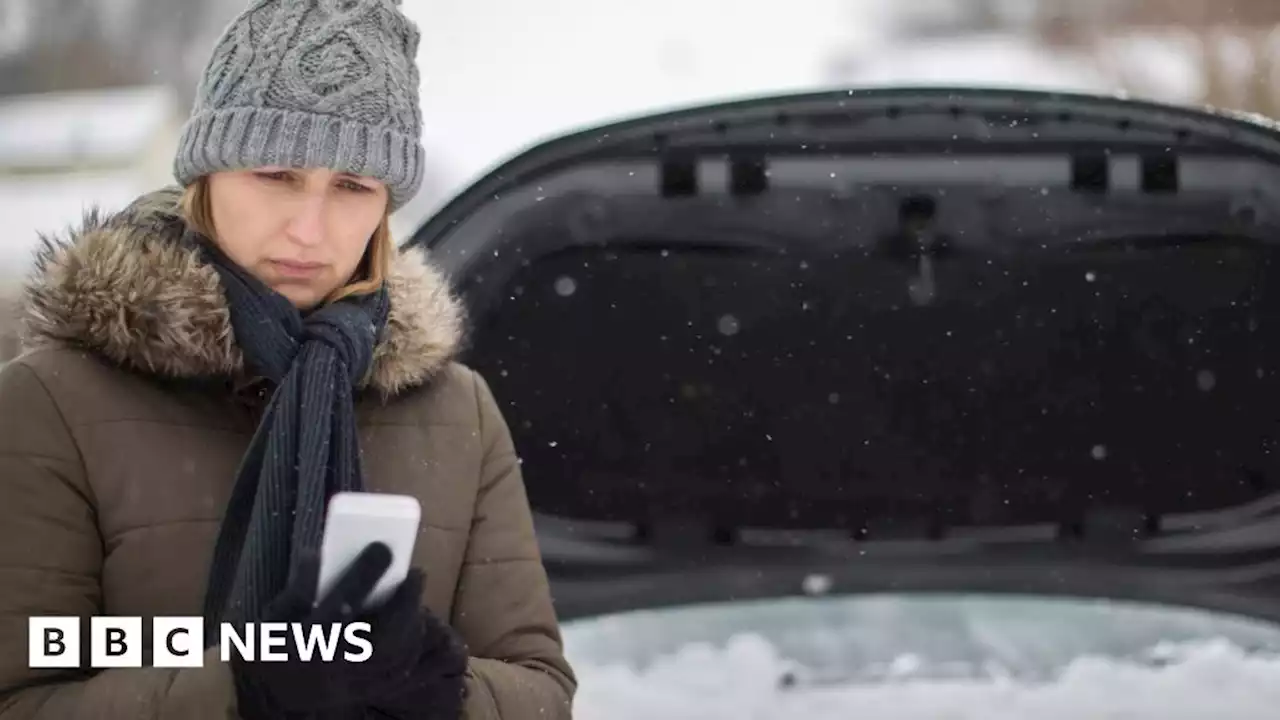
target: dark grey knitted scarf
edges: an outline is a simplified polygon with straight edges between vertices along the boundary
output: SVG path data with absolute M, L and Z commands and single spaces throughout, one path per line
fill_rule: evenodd
M 337 492 L 364 489 L 352 390 L 370 368 L 375 347 L 390 309 L 386 290 L 327 304 L 304 316 L 289 301 L 240 268 L 207 241 L 198 243 L 221 277 L 229 305 L 232 326 L 248 370 L 271 381 L 276 388 L 242 461 L 217 541 L 205 601 L 206 638 L 217 643 L 219 622 L 252 623 L 293 577 L 301 557 L 318 555 L 328 497 Z

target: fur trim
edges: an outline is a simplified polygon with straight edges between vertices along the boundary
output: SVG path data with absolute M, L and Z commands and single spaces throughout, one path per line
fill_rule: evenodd
M 23 344 L 26 350 L 69 344 L 91 350 L 117 364 L 142 372 L 176 378 L 245 377 L 243 357 L 236 343 L 219 275 L 195 251 L 176 242 L 186 228 L 179 211 L 180 189 L 168 188 L 142 196 L 119 213 L 88 212 L 81 226 L 68 231 L 63 237 L 43 236 L 34 269 L 24 289 Z M 463 313 L 444 276 L 418 251 L 399 254 L 387 282 L 392 306 L 366 385 L 389 397 L 425 382 L 453 361 L 462 341 Z

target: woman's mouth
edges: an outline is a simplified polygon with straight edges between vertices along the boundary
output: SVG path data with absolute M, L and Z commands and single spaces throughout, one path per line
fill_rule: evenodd
M 269 263 L 274 270 L 282 276 L 292 278 L 308 278 L 316 275 L 325 267 L 323 263 L 307 262 L 284 260 L 270 260 Z

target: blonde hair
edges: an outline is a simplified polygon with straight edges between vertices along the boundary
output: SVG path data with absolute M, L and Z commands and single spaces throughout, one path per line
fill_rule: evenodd
M 390 268 L 395 249 L 390 227 L 390 211 L 389 207 L 372 234 L 368 248 L 358 268 L 356 279 L 332 293 L 324 302 L 331 303 L 346 297 L 372 293 L 381 288 L 390 272 Z M 209 187 L 207 176 L 201 176 L 185 189 L 181 201 L 181 210 L 186 221 L 191 228 L 211 240 L 216 237 L 212 214 Z

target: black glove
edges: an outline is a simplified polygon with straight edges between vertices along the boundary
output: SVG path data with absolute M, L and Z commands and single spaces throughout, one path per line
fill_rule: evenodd
M 406 640 L 417 647 L 416 664 L 408 673 L 397 678 L 389 678 L 395 685 L 371 702 L 367 719 L 374 720 L 457 720 L 462 717 L 466 696 L 465 678 L 469 663 L 469 655 L 451 628 L 424 607 L 419 613 L 411 632 L 406 630 Z M 419 588 L 424 579 L 420 573 L 411 574 L 405 586 L 414 581 Z
M 428 632 L 430 613 L 422 607 L 423 574 L 415 569 L 385 604 L 364 613 L 359 610 L 391 562 L 390 549 L 377 542 L 366 548 L 318 606 L 313 601 L 318 575 L 318 560 L 303 562 L 293 583 L 264 612 L 263 622 L 302 623 L 327 627 L 333 623 L 369 622 L 372 656 L 362 663 L 348 662 L 339 651 L 330 663 L 313 657 L 310 662 L 301 661 L 292 642 L 287 647 L 288 661 L 244 663 L 233 659 L 232 671 L 235 678 L 240 716 L 246 720 L 278 720 L 282 718 L 366 719 L 379 717 L 375 708 L 391 703 L 383 718 L 458 718 L 460 708 L 452 684 L 436 679 L 453 675 L 456 648 L 448 627 L 433 628 L 444 632 Z M 403 715 L 398 698 L 413 695 L 411 714 Z M 415 693 L 428 687 L 434 695 L 428 700 L 419 699 Z M 439 649 L 442 637 L 448 638 L 443 663 Z M 437 711 L 450 712 L 455 705 L 459 710 L 452 715 L 437 715 Z M 466 654 L 461 652 L 461 662 L 465 673 Z M 440 665 L 442 671 L 431 674 L 434 665 Z

